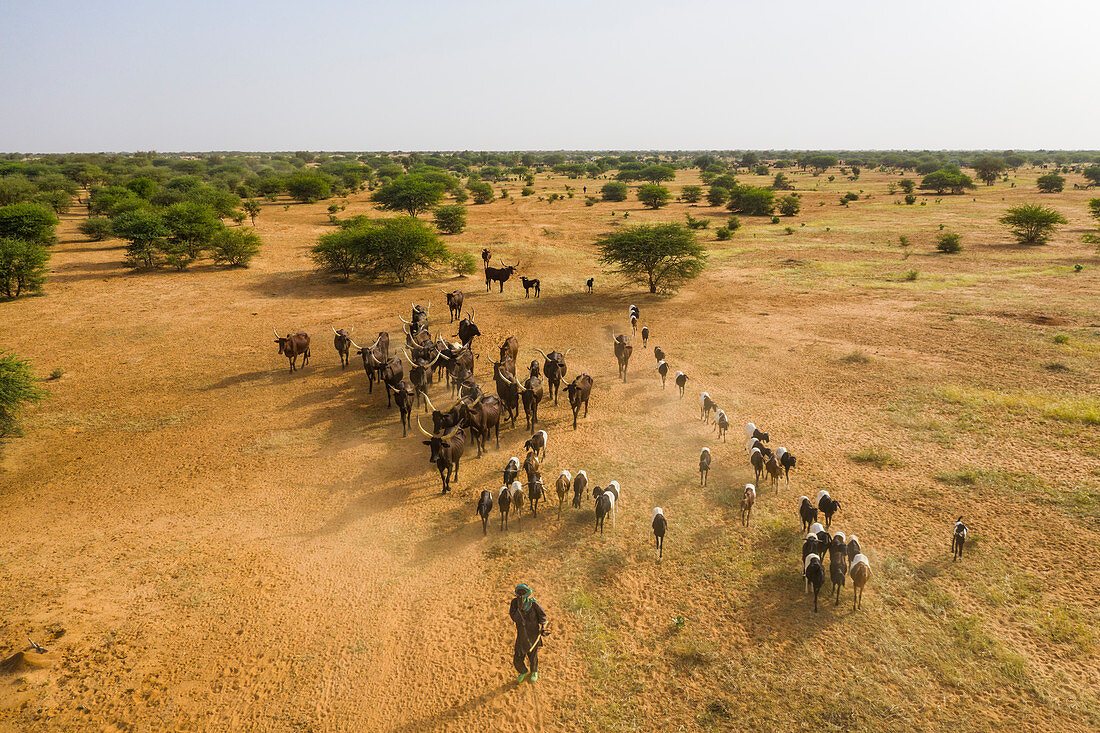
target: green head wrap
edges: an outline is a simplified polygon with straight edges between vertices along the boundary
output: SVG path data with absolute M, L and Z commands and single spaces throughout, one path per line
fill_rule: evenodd
M 532 604 L 535 600 L 533 594 L 533 590 L 528 584 L 520 584 L 516 586 L 515 593 L 521 600 L 522 610 L 526 611 L 530 610 Z

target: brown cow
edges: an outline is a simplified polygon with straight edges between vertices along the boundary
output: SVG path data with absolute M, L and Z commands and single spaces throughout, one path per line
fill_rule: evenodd
M 564 358 L 574 349 L 570 348 L 563 354 L 557 351 L 552 351 L 548 354 L 538 349 L 535 350 L 544 356 L 545 362 L 543 370 L 548 382 L 549 388 L 549 396 L 553 397 L 556 406 L 558 402 L 558 394 L 561 383 L 567 372 L 567 366 Z
M 461 426 L 456 426 L 445 434 L 435 434 L 429 433 L 422 427 L 418 416 L 418 428 L 428 439 L 421 442 L 430 448 L 429 462 L 436 464 L 443 485 L 442 493 L 446 494 L 450 491 L 452 479 L 457 479 L 465 441 L 465 432 Z
M 350 336 L 354 330 L 354 326 L 349 332 L 345 329 L 337 330 L 330 326 L 334 334 L 334 346 L 337 351 L 341 361 L 341 367 L 344 368 L 348 366 L 350 349 L 353 343 Z
M 460 319 L 464 297 L 462 290 L 456 290 L 452 292 L 442 291 L 445 294 L 448 306 L 450 310 L 450 322 L 453 323 L 456 318 Z
M 501 405 L 499 398 L 492 395 L 484 395 L 472 405 L 462 403 L 463 415 L 465 422 L 469 426 L 474 443 L 478 445 L 478 457 L 482 456 L 486 438 L 495 428 L 496 440 L 496 446 L 499 450 L 499 428 Z
M 306 332 L 300 331 L 294 334 L 289 334 L 285 337 L 280 337 L 277 331 L 273 328 L 275 336 L 275 341 L 279 346 L 279 354 L 287 356 L 290 362 L 290 370 L 293 374 L 296 369 L 296 362 L 299 355 L 303 355 L 302 369 L 307 365 L 310 354 L 310 337 Z
M 613 338 L 614 353 L 618 363 L 619 375 L 625 384 L 628 364 L 633 348 L 629 343 L 631 339 L 622 335 Z
M 575 378 L 566 388 L 573 414 L 573 429 L 577 430 L 577 420 L 581 405 L 583 402 L 585 412 L 583 417 L 587 417 L 589 399 L 593 383 L 593 379 L 590 375 L 583 373 Z

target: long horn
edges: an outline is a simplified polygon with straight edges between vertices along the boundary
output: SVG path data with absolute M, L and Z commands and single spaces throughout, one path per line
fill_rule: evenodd
M 567 356 L 575 348 L 569 348 L 562 357 Z
M 354 347 L 358 350 L 362 350 L 362 347 L 361 347 L 353 341 L 355 340 L 350 339 L 349 335 L 349 339 Z
M 429 368 L 433 366 L 438 360 L 442 355 L 442 352 L 437 352 L 437 353 L 434 359 L 427 365 Z
M 549 358 L 546 353 L 541 350 L 542 349 L 535 348 L 535 350 L 539 352 L 544 358 L 545 359 L 549 360 Z
M 430 312 L 431 302 L 430 298 L 429 297 L 427 308 L 426 306 L 425 310 L 426 314 L 429 310 Z
M 403 325 L 402 330 L 407 334 L 405 335 L 411 336 L 411 333 L 410 329 Z
M 498 258 L 504 268 L 508 267 L 501 258 Z
M 349 333 L 349 335 L 354 332 L 355 328 L 354 326 L 353 326 L 348 333 Z
M 340 335 L 335 328 L 330 325 L 330 327 L 334 334 L 339 335 Z
M 380 341 L 381 337 L 381 333 L 379 335 L 374 343 L 371 348 L 372 349 L 376 347 Z
M 433 412 L 437 410 L 436 409 L 430 400 L 430 399 L 426 393 L 425 392 L 424 397 L 427 402 L 429 407 Z
M 273 326 L 273 330 L 272 328 L 274 334 L 277 339 L 281 339 L 282 338 Z
M 418 415 L 417 419 L 418 427 L 423 434 L 428 437 L 433 439 L 437 437 L 435 434 L 427 432 L 421 425 L 419 415 Z
M 441 436 L 441 440 L 448 440 L 456 434 L 461 427 L 460 425 L 456 425 L 450 432 L 445 435 Z
M 407 351 L 403 348 L 402 351 L 405 355 L 408 360 L 409 360 L 410 364 L 414 364 L 415 362 L 414 361 Z

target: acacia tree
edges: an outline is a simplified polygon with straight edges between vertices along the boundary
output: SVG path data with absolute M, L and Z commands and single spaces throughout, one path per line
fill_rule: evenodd
M 42 399 L 46 394 L 39 388 L 30 363 L 8 352 L 0 351 L 0 440 L 16 433 L 18 428 L 17 419 L 18 413 L 28 405 Z
M 249 198 L 243 202 L 242 207 L 243 211 L 250 217 L 253 227 L 255 226 L 255 218 L 260 213 L 261 207 L 260 203 L 255 198 Z
M 16 298 L 24 292 L 39 292 L 45 280 L 50 254 L 44 245 L 38 242 L 6 237 L 1 237 L 0 242 L 0 287 L 7 298 Z
M 384 210 L 404 212 L 413 217 L 436 206 L 442 200 L 444 185 L 427 181 L 417 174 L 409 174 L 400 177 L 393 181 L 382 186 L 372 194 L 371 200 Z
M 991 186 L 1003 173 L 1005 169 L 1005 163 L 999 158 L 991 156 L 981 156 L 973 161 L 972 166 L 979 179 L 984 182 L 987 186 Z
M 1039 205 L 1029 204 L 1010 208 L 998 221 L 1004 225 L 1010 230 L 1021 244 L 1044 244 L 1056 230 L 1057 225 L 1068 223 L 1066 218 L 1054 209 Z
M 650 208 L 655 209 L 659 209 L 668 203 L 671 198 L 671 194 L 668 188 L 654 184 L 648 184 L 640 187 L 637 194 L 638 200 Z
M 600 252 L 600 261 L 613 267 L 612 271 L 622 275 L 629 281 L 646 284 L 650 293 L 673 291 L 686 282 L 698 276 L 706 265 L 706 249 L 697 242 L 693 234 L 679 223 L 664 224 L 645 224 L 629 226 L 604 236 L 597 240 L 596 244 Z
M 682 187 L 681 191 L 681 198 L 685 203 L 694 204 L 698 202 L 702 196 L 703 190 L 700 186 L 690 185 Z
M 1064 188 L 1065 178 L 1057 173 L 1052 173 L 1041 176 L 1037 180 L 1037 186 L 1040 192 L 1045 193 L 1056 193 L 1061 192 Z
M 970 177 L 964 174 L 956 166 L 946 166 L 930 173 L 923 178 L 920 186 L 921 190 L 935 190 L 938 194 L 942 194 L 949 190 L 954 194 L 961 194 L 964 189 L 975 187 Z
M 601 195 L 604 201 L 620 202 L 628 199 L 629 188 L 626 184 L 618 181 L 612 181 L 605 184 L 601 189 Z
M 362 220 L 349 227 L 323 235 L 312 251 L 315 262 L 323 269 L 341 274 L 346 279 L 355 272 L 369 279 L 393 278 L 400 284 L 449 260 L 451 254 L 433 230 L 417 218 L 409 216 L 378 220 Z
M 649 165 L 637 173 L 637 179 L 648 181 L 654 184 L 658 184 L 665 181 L 672 181 L 675 177 L 675 170 L 667 166 L 657 165 Z

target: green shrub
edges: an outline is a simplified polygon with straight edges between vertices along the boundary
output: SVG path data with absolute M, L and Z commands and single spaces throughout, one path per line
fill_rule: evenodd
M 1040 192 L 1045 193 L 1056 193 L 1064 191 L 1065 178 L 1057 173 L 1051 173 L 1042 176 L 1037 179 L 1037 186 Z
M 1064 224 L 1068 223 L 1065 217 L 1053 209 L 1039 205 L 1028 204 L 1010 208 L 998 221 L 1007 227 L 1021 244 L 1041 244 L 1049 240 L 1059 224 Z
M 707 202 L 711 206 L 722 206 L 729 198 L 729 193 L 728 189 L 718 186 L 711 186 L 706 195 Z
M 521 189 L 521 195 L 526 197 L 535 194 L 535 189 L 529 186 L 526 186 Z
M 649 208 L 658 209 L 666 205 L 671 198 L 671 194 L 668 188 L 655 184 L 648 184 L 640 187 L 637 194 L 638 200 Z
M 483 181 L 477 181 L 468 184 L 467 188 L 470 193 L 475 204 L 488 204 L 495 200 L 495 196 L 491 184 Z
M 439 205 L 434 211 L 434 223 L 437 229 L 442 233 L 450 235 L 461 233 L 466 228 L 467 220 L 467 211 L 464 205 L 458 204 Z
M 42 399 L 46 393 L 37 386 L 37 381 L 29 362 L 21 359 L 8 352 L 0 351 L 0 440 L 18 432 L 18 414 L 27 406 Z
M 734 232 L 741 228 L 742 223 L 739 217 L 735 216 L 729 216 L 726 227 L 732 232 Z
M 798 214 L 801 207 L 801 203 L 799 198 L 794 196 L 784 196 L 778 201 L 779 213 L 784 216 L 794 216 Z
M 474 256 L 468 252 L 454 253 L 450 258 L 452 269 L 458 275 L 470 275 L 478 272 L 478 263 Z
M 93 241 L 103 241 L 111 236 L 111 223 L 108 218 L 100 216 L 92 216 L 81 221 L 78 228 L 83 234 Z
M 730 239 L 732 232 L 728 227 L 721 227 L 716 230 L 716 239 L 719 241 L 725 241 Z
M 3 236 L 0 240 L 0 289 L 7 298 L 14 298 L 24 293 L 41 291 L 47 270 L 50 254 L 45 245 L 38 241 L 32 241 Z
M 312 203 L 332 196 L 333 179 L 329 176 L 312 169 L 308 171 L 300 171 L 287 179 L 285 185 L 287 192 L 295 199 L 303 203 Z
M 916 201 L 918 197 L 914 194 L 910 193 L 905 195 L 904 200 L 906 205 L 913 205 Z
M 691 204 L 695 204 L 702 198 L 703 190 L 700 186 L 690 185 L 682 188 L 680 198 L 685 202 Z
M 210 245 L 210 250 L 214 263 L 240 267 L 247 267 L 253 257 L 260 252 L 261 239 L 249 228 L 231 229 L 225 228 L 215 234 Z
M 706 219 L 693 217 L 689 214 L 686 214 L 687 220 L 687 228 L 694 230 L 705 229 L 710 225 L 710 221 Z
M 59 221 L 56 215 L 51 209 L 40 204 L 23 202 L 0 207 L 0 238 L 14 238 L 49 245 L 55 241 L 54 230 Z
M 937 236 L 935 247 L 937 251 L 945 253 L 956 253 L 962 251 L 961 239 L 960 235 L 956 233 L 947 232 L 943 232 Z
M 772 224 L 777 224 L 780 222 L 780 218 L 777 216 L 773 216 L 770 220 Z
M 621 202 L 627 200 L 629 191 L 629 187 L 624 183 L 616 181 L 612 181 L 605 184 L 601 189 L 601 195 L 604 201 Z

